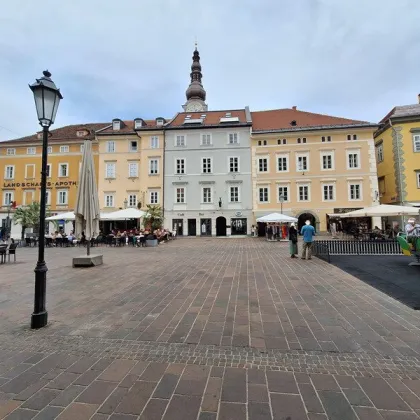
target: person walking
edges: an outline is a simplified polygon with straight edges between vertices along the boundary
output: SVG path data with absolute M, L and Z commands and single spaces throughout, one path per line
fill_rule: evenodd
M 295 227 L 295 223 L 291 223 L 289 230 L 289 251 L 291 255 L 291 258 L 297 258 L 296 254 L 298 254 L 298 233 L 296 228 Z
M 311 225 L 309 220 L 307 220 L 301 230 L 301 235 L 303 236 L 302 259 L 306 259 L 311 260 L 312 250 L 313 236 L 315 236 L 315 230 L 313 226 Z

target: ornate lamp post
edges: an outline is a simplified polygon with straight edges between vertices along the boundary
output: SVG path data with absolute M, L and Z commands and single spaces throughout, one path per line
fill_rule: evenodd
M 281 205 L 281 214 L 283 214 L 283 204 L 285 200 L 285 198 L 281 193 L 279 196 L 279 201 Z
M 31 328 L 38 329 L 47 325 L 48 317 L 48 313 L 46 309 L 46 274 L 48 269 L 44 259 L 45 241 L 46 192 L 47 166 L 47 155 L 49 128 L 54 122 L 60 100 L 63 98 L 59 90 L 51 79 L 51 73 L 47 71 L 43 71 L 43 76 L 34 83 L 29 86 L 33 93 L 39 122 L 43 129 L 41 180 L 40 210 L 39 223 L 39 238 L 38 259 L 35 270 L 35 286 L 34 309 L 31 318 Z
M 126 197 L 123 203 L 124 205 L 124 209 L 127 209 L 128 203 L 127 199 Z M 125 231 L 127 231 L 127 219 L 125 219 Z
M 7 207 L 8 212 L 7 214 L 6 231 L 6 240 L 8 240 L 11 236 L 11 226 L 10 213 L 13 206 L 13 202 L 11 200 Z

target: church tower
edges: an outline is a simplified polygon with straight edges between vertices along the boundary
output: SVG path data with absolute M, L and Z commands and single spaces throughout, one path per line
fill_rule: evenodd
M 184 111 L 189 112 L 200 112 L 207 111 L 208 108 L 205 102 L 206 96 L 206 92 L 201 82 L 202 78 L 200 59 L 199 53 L 197 49 L 197 45 L 196 43 L 192 59 L 191 71 L 190 75 L 191 79 L 190 85 L 186 91 L 186 97 L 187 101 L 183 106 Z

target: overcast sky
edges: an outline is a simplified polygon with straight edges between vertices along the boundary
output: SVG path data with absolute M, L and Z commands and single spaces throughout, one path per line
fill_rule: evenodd
M 31 134 L 38 129 L 32 94 L 27 86 L 48 67 L 64 98 L 59 108 L 55 126 L 84 122 L 106 122 L 114 118 L 130 119 L 137 118 L 172 117 L 185 101 L 195 37 L 197 37 L 203 70 L 203 81 L 210 110 L 236 108 L 248 105 L 254 110 L 290 107 L 294 105 L 303 110 L 377 122 L 395 105 L 416 103 L 420 87 L 420 0 L 208 0 L 42 0 L 15 0 L 2 3 L 0 13 L 0 140 Z

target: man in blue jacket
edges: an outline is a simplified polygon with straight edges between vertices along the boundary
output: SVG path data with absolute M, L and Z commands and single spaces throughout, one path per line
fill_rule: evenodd
M 302 259 L 306 259 L 306 257 L 309 261 L 311 259 L 312 249 L 313 238 L 315 235 L 315 230 L 313 226 L 311 225 L 309 220 L 307 220 L 301 230 L 301 235 L 303 235 Z M 307 258 L 306 256 L 307 253 Z

